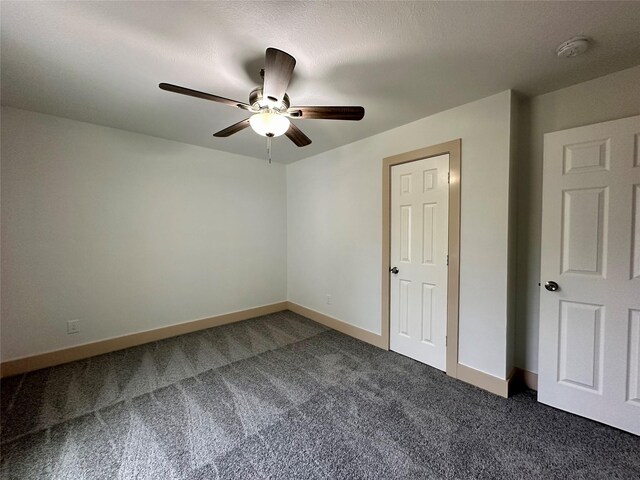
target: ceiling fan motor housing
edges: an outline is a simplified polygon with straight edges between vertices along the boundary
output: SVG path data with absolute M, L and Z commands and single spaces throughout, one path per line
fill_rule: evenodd
M 274 104 L 263 96 L 263 90 L 261 87 L 257 87 L 252 90 L 249 96 L 249 103 L 253 108 L 258 110 L 266 108 L 280 112 L 284 112 L 290 107 L 290 103 L 289 96 L 285 93 L 283 97 L 282 101 L 278 102 Z

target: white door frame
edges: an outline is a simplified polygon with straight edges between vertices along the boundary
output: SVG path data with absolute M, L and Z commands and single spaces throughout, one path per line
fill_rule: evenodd
M 392 166 L 446 154 L 449 154 L 449 171 L 450 175 L 448 227 L 449 231 L 448 244 L 449 258 L 447 288 L 447 333 L 446 356 L 446 374 L 457 379 L 458 357 L 459 288 L 460 264 L 460 191 L 461 139 L 451 141 L 389 157 L 383 159 L 382 210 L 382 332 L 383 343 L 389 350 L 390 328 L 390 289 L 391 207 L 391 170 Z

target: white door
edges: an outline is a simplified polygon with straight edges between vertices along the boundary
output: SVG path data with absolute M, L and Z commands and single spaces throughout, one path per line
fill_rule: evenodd
M 447 279 L 448 215 L 448 189 L 449 154 L 397 165 L 391 167 L 391 266 L 397 269 L 397 273 L 390 273 L 390 349 L 441 370 L 446 370 Z
M 540 324 L 538 400 L 544 403 L 640 435 L 640 116 L 604 123 L 547 134 L 544 139 L 544 156 Z M 545 282 L 556 282 L 560 288 L 554 290 Z

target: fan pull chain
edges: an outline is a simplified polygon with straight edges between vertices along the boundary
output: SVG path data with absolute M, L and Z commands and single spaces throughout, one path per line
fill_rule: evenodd
M 268 159 L 270 165 L 272 162 L 272 154 L 271 141 L 271 137 L 268 136 L 267 139 L 267 147 Z

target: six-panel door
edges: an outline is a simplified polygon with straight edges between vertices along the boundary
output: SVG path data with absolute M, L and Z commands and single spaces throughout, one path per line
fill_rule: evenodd
M 553 133 L 545 135 L 541 272 L 542 287 L 540 305 L 539 381 L 539 401 L 640 435 L 640 116 L 625 119 Z M 559 283 L 558 291 L 549 291 L 543 288 L 548 280 Z
M 448 186 L 449 154 L 391 166 L 391 266 L 398 268 L 398 274 L 390 273 L 390 349 L 442 370 L 446 369 L 447 269 L 448 227 Z

